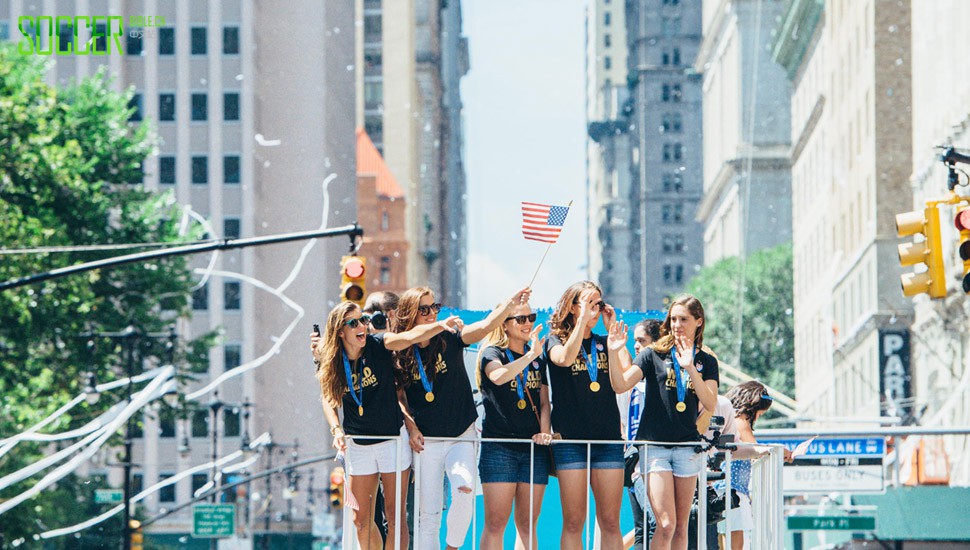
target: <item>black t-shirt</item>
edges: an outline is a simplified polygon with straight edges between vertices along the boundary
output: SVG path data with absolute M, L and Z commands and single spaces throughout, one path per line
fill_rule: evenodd
M 426 370 L 435 369 L 436 373 L 433 381 L 429 378 L 435 399 L 431 402 L 426 401 L 426 391 L 417 372 L 412 372 L 411 379 L 406 391 L 406 396 L 416 424 L 424 436 L 445 437 L 457 437 L 467 430 L 477 419 L 477 411 L 473 399 L 471 386 L 463 359 L 463 351 L 467 346 L 461 339 L 460 335 L 445 331 L 434 337 L 444 339 L 445 351 L 432 357 L 429 349 L 416 347 L 414 351 L 421 350 L 421 359 Z
M 548 361 L 549 378 L 552 395 L 552 412 L 551 417 L 553 429 L 566 439 L 621 440 L 619 410 L 609 377 L 608 351 L 605 336 L 593 334 L 591 338 L 583 340 L 582 347 L 592 362 L 590 354 L 594 346 L 597 354 L 597 382 L 600 386 L 597 392 L 590 390 L 591 379 L 581 351 L 571 365 L 563 367 L 552 362 L 548 353 L 554 346 L 564 344 L 557 336 L 551 335 L 546 339 L 544 354 Z
M 394 359 L 391 352 L 384 347 L 384 333 L 367 336 L 362 356 L 355 362 L 350 362 L 354 388 L 359 394 L 363 382 L 363 395 L 361 401 L 364 411 L 363 417 L 359 413 L 359 406 L 347 388 L 342 398 L 342 407 L 344 411 L 343 427 L 346 434 L 375 436 L 379 435 L 398 436 L 403 422 L 403 416 L 398 403 L 394 375 Z M 382 442 L 375 439 L 361 439 L 354 442 L 361 445 L 367 445 Z M 342 361 L 339 368 L 344 369 Z
M 506 438 L 529 439 L 541 430 L 537 416 L 540 406 L 540 390 L 542 385 L 548 385 L 545 361 L 541 356 L 533 361 L 520 375 L 502 385 L 497 385 L 490 380 L 486 374 L 486 366 L 494 360 L 504 364 L 510 363 L 505 348 L 490 345 L 483 352 L 479 366 L 481 377 L 481 391 L 483 396 L 484 412 L 482 438 Z M 522 399 L 525 403 L 525 409 L 518 408 L 519 397 L 518 390 L 519 381 L 524 373 L 526 381 L 526 389 L 523 389 Z M 513 359 L 519 359 L 522 355 L 511 351 Z
M 695 424 L 698 414 L 698 400 L 692 381 L 686 371 L 682 374 L 686 377 L 685 412 L 677 412 L 675 407 L 678 402 L 674 367 L 670 352 L 660 353 L 650 348 L 645 348 L 634 360 L 634 364 L 644 372 L 645 392 L 643 410 L 637 436 L 641 440 L 668 442 L 683 442 L 699 440 L 699 436 Z M 719 369 L 717 359 L 702 350 L 698 350 L 694 361 L 704 380 L 719 381 Z

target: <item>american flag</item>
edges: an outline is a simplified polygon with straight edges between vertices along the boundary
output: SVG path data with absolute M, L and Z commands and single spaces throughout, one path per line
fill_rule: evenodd
M 529 202 L 522 202 L 523 225 L 522 230 L 525 239 L 549 243 L 556 243 L 569 210 L 569 206 L 561 206 L 541 204 Z

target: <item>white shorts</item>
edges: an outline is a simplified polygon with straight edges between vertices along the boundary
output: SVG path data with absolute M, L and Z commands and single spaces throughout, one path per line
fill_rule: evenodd
M 737 508 L 732 508 L 730 513 L 731 531 L 742 531 L 749 532 L 753 530 L 753 516 L 750 498 L 746 495 L 738 493 L 740 504 Z M 717 524 L 719 534 L 726 534 L 727 521 L 723 520 Z
M 345 458 L 348 475 L 356 476 L 361 475 L 371 475 L 377 473 L 397 473 L 411 467 L 412 461 L 412 453 L 405 428 L 402 425 L 401 430 L 400 450 L 401 454 L 399 462 L 396 455 L 399 442 L 397 438 L 371 445 L 361 445 L 348 440 Z

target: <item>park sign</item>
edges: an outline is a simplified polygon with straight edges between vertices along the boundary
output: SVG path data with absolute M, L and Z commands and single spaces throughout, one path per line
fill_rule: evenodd
M 198 504 L 193 506 L 193 525 L 192 536 L 196 538 L 220 538 L 233 536 L 235 532 L 235 504 Z
M 95 492 L 95 503 L 118 504 L 123 502 L 124 498 L 123 491 L 115 489 L 97 489 Z
M 813 493 L 882 493 L 885 489 L 884 463 L 885 440 L 881 438 L 862 437 L 850 438 L 815 439 L 808 444 L 804 453 L 795 458 L 793 464 L 786 464 L 783 470 L 783 490 L 786 495 Z M 792 451 L 808 438 L 790 438 L 759 439 L 762 444 L 780 444 Z
M 876 519 L 872 516 L 854 516 L 789 516 L 787 519 L 787 525 L 789 530 L 827 530 L 862 532 L 863 531 L 875 531 L 876 525 Z

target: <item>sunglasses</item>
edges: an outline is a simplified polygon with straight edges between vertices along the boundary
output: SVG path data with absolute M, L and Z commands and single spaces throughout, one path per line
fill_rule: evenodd
M 523 324 L 527 322 L 532 323 L 536 322 L 537 316 L 536 312 L 526 315 L 511 316 L 506 318 L 506 322 L 512 320 L 520 324 Z
M 441 311 L 442 303 L 434 303 L 430 305 L 419 305 L 417 309 L 419 314 L 423 316 L 428 315 L 433 312 L 436 314 Z
M 370 324 L 371 320 L 370 316 L 361 316 L 363 317 L 350 319 L 345 321 L 343 325 L 350 327 L 351 329 L 355 329 L 362 324 L 366 326 Z
M 597 301 L 590 305 L 594 308 L 599 309 L 604 309 L 606 305 L 605 301 L 601 300 Z M 576 299 L 573 303 L 574 304 L 578 304 L 580 300 Z

